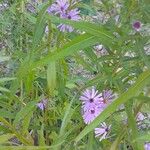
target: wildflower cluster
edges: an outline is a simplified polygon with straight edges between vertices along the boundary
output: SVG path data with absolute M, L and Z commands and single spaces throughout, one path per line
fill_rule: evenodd
M 114 97 L 113 92 L 110 90 L 105 90 L 101 93 L 99 93 L 93 86 L 92 89 L 87 89 L 85 90 L 80 98 L 80 99 L 82 102 L 82 113 L 83 119 L 86 124 L 90 124 L 106 107 L 111 103 Z M 100 140 L 105 139 L 109 131 L 111 126 L 107 126 L 106 123 L 102 123 L 101 126 L 101 127 L 95 129 L 96 138 L 98 136 L 103 136 L 100 139 Z
M 51 5 L 48 9 L 48 11 L 47 9 L 48 13 L 52 14 L 57 15 L 61 18 L 72 20 L 77 21 L 81 19 L 79 15 L 80 11 L 77 8 L 73 9 L 72 8 L 76 3 L 76 1 L 72 0 L 74 1 L 69 2 L 69 0 L 56 0 L 56 2 Z M 66 32 L 71 32 L 73 31 L 73 27 L 69 26 L 70 25 L 61 24 L 59 26 L 58 24 L 58 29 L 59 27 L 60 31 L 64 32 L 68 31 Z
M 112 102 L 114 96 L 113 95 L 112 91 L 110 90 L 105 90 L 101 93 L 97 93 L 99 92 L 93 87 L 92 89 L 86 89 L 83 93 L 83 94 L 80 98 L 80 99 L 82 102 L 82 109 L 84 122 L 87 124 L 91 123 L 108 105 Z

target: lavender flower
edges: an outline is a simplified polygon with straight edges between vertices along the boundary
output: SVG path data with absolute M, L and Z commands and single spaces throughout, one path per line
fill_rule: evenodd
M 95 128 L 95 137 L 100 137 L 99 141 L 103 141 L 102 140 L 107 138 L 109 132 L 111 127 L 111 125 L 107 126 L 105 122 L 101 123 L 101 125 L 99 128 Z
M 43 111 L 45 109 L 48 102 L 47 99 L 42 100 L 41 102 L 37 103 L 37 107 Z
M 47 11 L 49 12 L 47 13 L 52 13 L 59 16 L 60 18 L 72 20 L 77 21 L 81 19 L 79 15 L 80 11 L 77 9 L 70 9 L 76 2 L 77 1 L 73 1 L 72 0 L 71 5 L 68 0 L 56 0 L 56 2 L 49 7 Z M 72 32 L 74 30 L 73 27 L 69 26 L 70 25 L 61 24 L 57 26 L 60 30 L 60 31 L 65 32 L 65 31 L 70 32 Z
M 139 21 L 135 21 L 132 25 L 132 26 L 136 31 L 140 31 L 141 27 L 141 22 Z
M 145 150 L 150 150 L 150 143 L 146 143 L 144 146 Z
M 77 21 L 80 20 L 79 12 L 78 9 L 74 9 L 70 11 L 66 14 L 63 14 L 59 17 L 66 19 Z M 58 25 L 58 28 L 61 30 L 59 31 L 66 32 L 64 31 L 71 32 L 75 29 L 73 27 L 68 25 L 63 24 L 59 24 L 61 25 Z
M 102 109 L 94 104 L 91 104 L 91 107 L 88 107 L 90 108 L 85 111 L 83 109 L 83 118 L 85 123 L 88 124 L 89 124 L 101 113 Z
M 85 123 L 88 124 L 92 122 L 102 111 L 103 109 L 102 110 L 102 105 L 103 101 L 102 94 L 99 94 L 97 90 L 93 87 L 91 88 L 93 89 L 86 89 L 83 93 L 83 94 L 80 98 L 80 99 L 82 102 L 82 109 L 83 113 L 82 115 Z
M 93 87 L 91 88 L 93 89 L 86 89 L 83 93 L 83 94 L 80 98 L 80 99 L 82 102 L 82 103 L 84 110 L 85 111 L 91 107 L 92 104 L 92 107 L 94 103 L 95 107 L 97 104 L 97 106 L 101 106 L 103 99 L 101 94 L 99 94 L 97 90 Z
M 48 13 L 60 14 L 64 13 L 68 10 L 69 6 L 69 4 L 68 0 L 56 0 L 56 2 L 49 7 L 47 11 L 48 11 Z
M 92 89 L 87 89 L 85 90 L 80 98 L 80 99 L 82 102 L 82 113 L 83 111 L 82 115 L 85 123 L 88 124 L 92 122 L 107 106 L 108 106 L 109 102 L 110 104 L 113 98 L 113 95 L 111 90 L 104 90 L 103 93 L 98 93 L 98 92 L 93 86 Z

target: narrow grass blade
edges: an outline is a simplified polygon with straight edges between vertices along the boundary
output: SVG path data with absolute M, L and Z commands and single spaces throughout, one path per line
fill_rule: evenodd
M 48 64 L 47 73 L 47 78 L 48 88 L 51 96 L 52 95 L 53 95 L 54 90 L 56 86 L 56 62 L 53 61 Z
M 40 60 L 36 62 L 32 65 L 32 69 L 33 68 L 37 67 L 42 66 L 49 63 L 51 61 L 55 61 L 57 60 L 73 54 L 74 53 L 80 50 L 88 47 L 97 43 L 99 40 L 98 38 L 87 34 L 83 34 L 85 35 L 81 35 L 74 39 L 69 43 L 67 44 L 59 50 L 58 51 L 54 53 L 51 53 L 47 56 L 46 56 Z
M 24 120 L 24 116 L 25 118 L 30 112 L 34 110 L 36 103 L 37 102 L 33 101 L 31 102 L 30 102 L 23 108 L 18 112 L 13 123 L 15 127 L 23 118 Z
M 68 24 L 78 29 L 80 29 L 92 35 L 97 36 L 101 38 L 102 37 L 106 37 L 110 40 L 114 41 L 115 39 L 112 33 L 110 32 L 102 25 L 89 23 L 90 22 L 79 21 L 75 21 L 64 19 L 59 18 L 54 16 L 50 16 L 51 21 L 55 23 L 63 23 Z
M 0 144 L 4 144 L 4 143 L 8 142 L 8 140 L 12 138 L 13 136 L 14 138 L 14 134 L 7 133 L 9 134 L 4 134 L 0 136 Z
M 0 83 L 9 81 L 17 79 L 15 78 L 11 78 L 7 77 L 9 78 L 0 78 Z

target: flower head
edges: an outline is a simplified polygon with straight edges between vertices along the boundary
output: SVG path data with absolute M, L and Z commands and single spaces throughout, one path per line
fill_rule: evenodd
M 146 143 L 144 146 L 145 150 L 150 150 L 150 143 Z
M 72 5 L 76 4 L 76 1 L 73 0 L 70 4 L 68 0 L 56 0 L 56 2 L 49 7 L 47 11 L 49 12 L 47 13 L 52 13 L 59 16 L 60 18 L 72 20 L 77 21 L 81 19 L 80 14 L 79 16 L 80 11 L 76 8 L 77 9 L 70 9 L 71 7 L 69 6 L 74 6 Z M 57 26 L 60 30 L 60 31 L 65 32 L 65 31 L 70 32 L 72 32 L 74 30 L 73 27 L 72 27 L 69 25 L 61 24 Z
M 80 98 L 80 99 L 82 102 L 82 115 L 85 123 L 88 124 L 92 122 L 108 105 L 112 100 L 113 99 L 113 95 L 111 90 L 104 90 L 103 93 L 99 93 L 98 90 L 96 90 L 93 86 L 91 89 L 87 89 L 85 90 Z
M 136 31 L 140 31 L 141 27 L 141 22 L 139 21 L 135 21 L 132 25 L 132 26 Z
M 80 99 L 82 102 L 82 110 L 83 114 L 82 115 L 85 123 L 88 124 L 92 122 L 102 111 L 103 110 L 102 107 L 103 100 L 102 98 L 102 94 L 99 94 L 97 90 L 93 87 L 91 89 L 87 89 L 85 90 L 80 98 Z
M 87 89 L 85 90 L 80 98 L 80 99 L 82 102 L 82 109 L 85 111 L 89 110 L 90 109 L 92 108 L 90 107 L 98 107 L 95 109 L 98 109 L 101 113 L 102 109 L 102 105 L 103 101 L 102 95 L 103 94 L 99 93 L 98 92 L 93 86 L 92 89 Z M 87 116 L 87 113 L 86 114 Z
M 88 124 L 89 124 L 101 113 L 102 109 L 98 106 L 94 105 L 96 104 L 90 104 L 92 105 L 88 108 L 90 109 L 84 110 L 83 111 L 83 118 L 85 123 Z
M 80 98 L 81 101 L 82 99 L 83 104 L 88 103 L 86 102 L 92 103 L 96 103 L 100 101 L 101 100 L 102 100 L 101 96 L 102 98 L 102 95 L 98 93 L 98 89 L 97 91 L 93 86 L 92 89 L 86 89 L 83 93 L 83 94 Z
M 41 102 L 37 103 L 37 107 L 42 110 L 44 110 L 45 109 L 48 102 L 47 99 L 42 100 Z
M 99 128 L 95 128 L 95 137 L 100 137 L 99 141 L 103 141 L 102 140 L 107 138 L 109 132 L 111 127 L 111 125 L 107 126 L 105 122 L 101 123 L 101 125 Z
M 77 21 L 80 20 L 79 12 L 78 9 L 74 9 L 70 11 L 67 12 L 69 13 L 63 14 L 59 17 L 66 19 Z M 74 29 L 72 26 L 63 24 L 59 24 L 61 25 L 58 25 L 58 28 L 61 29 L 59 30 L 63 32 L 67 31 L 68 32 L 72 32 Z
M 77 9 L 73 9 L 69 11 L 68 12 L 65 16 L 65 18 L 67 18 L 71 20 L 77 21 L 82 18 L 79 16 L 80 11 L 76 8 Z
M 48 11 L 47 9 L 48 13 L 61 14 L 66 12 L 69 7 L 69 3 L 68 0 L 56 0 L 56 2 L 51 5 L 48 9 Z

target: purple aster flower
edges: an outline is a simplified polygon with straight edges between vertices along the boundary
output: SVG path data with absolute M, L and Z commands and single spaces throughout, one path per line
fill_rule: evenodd
M 107 126 L 105 122 L 101 123 L 101 125 L 99 128 L 95 128 L 95 137 L 100 137 L 99 141 L 103 141 L 102 140 L 107 138 L 109 132 L 111 127 L 111 125 Z
M 48 11 L 48 13 L 60 14 L 64 13 L 68 10 L 69 6 L 69 4 L 68 0 L 56 0 L 56 2 L 49 7 L 47 11 Z
M 99 94 L 97 90 L 93 87 L 91 88 L 93 89 L 87 89 L 85 90 L 80 98 L 80 99 L 82 102 L 82 111 L 83 111 L 82 115 L 85 123 L 88 124 L 90 123 L 102 112 L 103 108 L 102 106 L 103 102 L 102 94 L 101 93 Z
M 146 143 L 144 146 L 145 150 L 150 150 L 150 143 Z
M 37 107 L 43 111 L 45 109 L 48 102 L 47 99 L 42 100 L 41 102 L 37 103 Z
M 77 21 L 81 19 L 81 17 L 79 15 L 80 11 L 76 8 L 77 9 L 73 9 L 68 12 L 65 17 L 71 20 Z
M 82 115 L 85 123 L 88 124 L 92 122 L 107 106 L 110 102 L 111 104 L 112 98 L 113 100 L 114 95 L 113 95 L 111 90 L 104 90 L 103 93 L 99 93 L 93 86 L 91 89 L 87 89 L 85 90 L 80 98 L 80 99 L 82 102 Z
M 91 107 L 90 107 L 86 110 L 87 111 L 83 110 L 83 118 L 85 123 L 88 124 L 89 124 L 101 113 L 102 109 L 98 106 L 94 105 L 96 104 L 91 104 Z
M 112 90 L 104 90 L 102 94 L 104 106 L 105 107 L 112 102 L 112 101 L 114 97 Z
M 76 1 L 73 0 L 71 3 L 71 5 L 68 0 L 56 0 L 56 2 L 49 7 L 47 11 L 49 12 L 47 13 L 52 13 L 59 16 L 60 18 L 72 20 L 77 21 L 81 19 L 79 15 L 80 11 L 77 9 L 70 9 L 75 3 L 76 5 Z M 74 30 L 73 27 L 72 27 L 69 25 L 61 24 L 57 26 L 60 30 L 60 31 L 65 32 L 65 31 L 70 32 L 72 32 Z
M 96 106 L 100 107 L 102 105 L 103 101 L 102 94 L 100 94 L 99 95 L 98 90 L 96 90 L 93 86 L 92 89 L 86 89 L 83 93 L 83 94 L 80 98 L 81 102 L 82 100 L 82 105 L 84 106 L 82 106 L 84 111 L 85 111 L 91 107 L 92 105 L 93 107 L 93 104 Z
M 79 15 L 79 13 L 78 9 L 74 9 L 70 11 L 69 11 L 65 14 L 63 14 L 59 17 L 66 19 L 77 21 L 81 19 Z M 68 31 L 66 32 L 71 32 L 75 29 L 69 25 L 61 24 L 59 26 L 58 24 L 58 28 L 61 29 L 59 30 L 63 32 Z
M 140 31 L 141 27 L 141 22 L 139 21 L 135 21 L 132 25 L 132 26 L 136 31 Z

